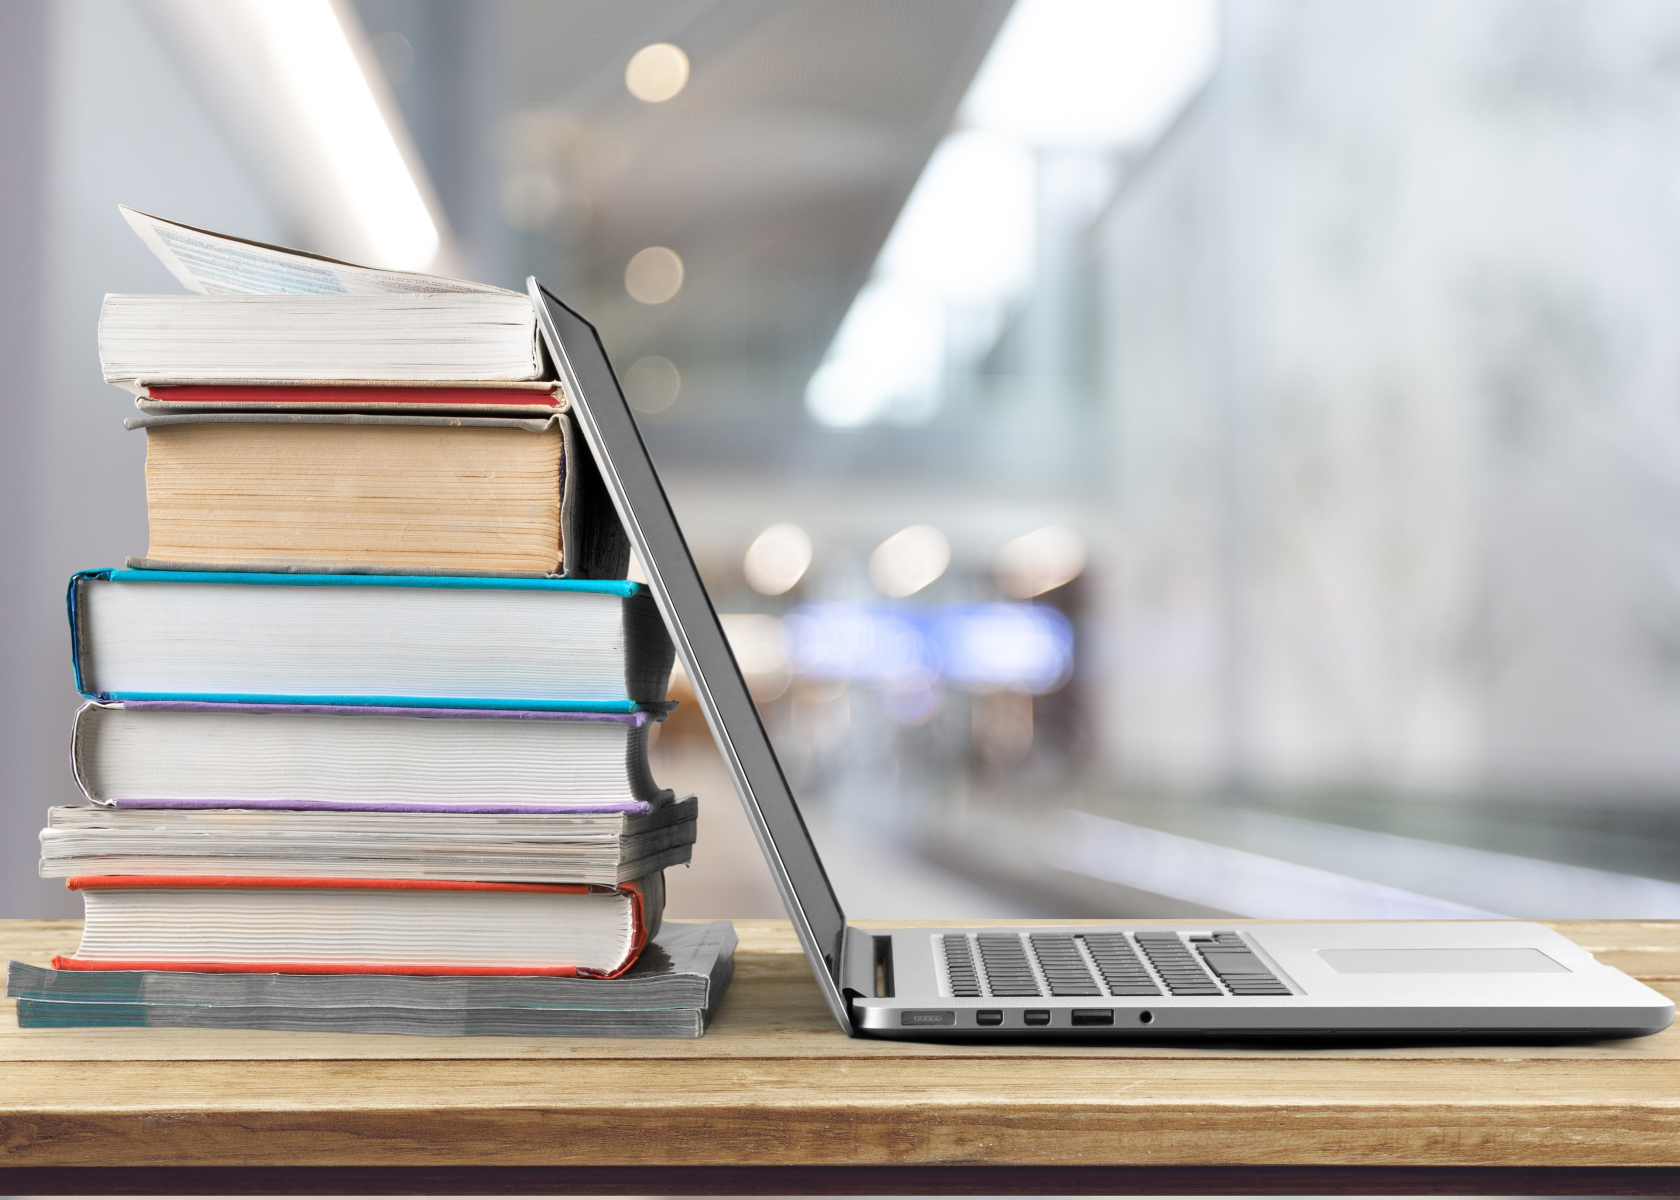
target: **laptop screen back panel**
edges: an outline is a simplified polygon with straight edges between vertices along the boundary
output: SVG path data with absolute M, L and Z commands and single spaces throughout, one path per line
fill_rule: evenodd
M 678 656 L 732 777 L 761 848 L 832 1013 L 849 1034 L 853 1025 L 839 984 L 846 920 L 781 768 L 595 328 L 531 278 L 527 281 L 543 339 L 566 387 L 574 412 L 619 516 L 642 563 L 652 593 L 670 631 Z

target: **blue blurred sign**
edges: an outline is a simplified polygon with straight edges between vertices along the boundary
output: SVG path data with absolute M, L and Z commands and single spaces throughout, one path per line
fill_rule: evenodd
M 1074 630 L 1065 615 L 1052 606 L 1025 602 L 999 602 L 925 607 L 921 606 L 862 605 L 831 602 L 798 606 L 785 621 L 788 657 L 795 673 L 806 678 L 899 685 L 936 678 L 948 684 L 974 689 L 1003 688 L 1035 694 L 1051 691 L 1066 681 L 1073 667 Z

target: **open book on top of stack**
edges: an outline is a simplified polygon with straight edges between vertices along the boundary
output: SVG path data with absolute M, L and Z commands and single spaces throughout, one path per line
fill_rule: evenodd
M 672 930 L 640 978 L 685 973 L 707 981 L 675 1017 L 627 1017 L 643 992 L 619 984 L 661 932 L 664 868 L 689 861 L 697 803 L 658 787 L 646 762 L 650 723 L 663 718 L 674 651 L 645 587 L 624 580 L 629 548 L 541 348 L 528 298 L 482 285 L 362 268 L 193 229 L 124 209 L 123 216 L 195 296 L 107 297 L 99 332 L 106 377 L 136 393 L 146 436 L 150 551 L 126 568 L 80 572 L 70 583 L 75 684 L 88 701 L 74 723 L 71 763 L 90 806 L 53 809 L 42 835 L 42 875 L 64 878 L 86 901 L 83 945 L 44 974 L 13 964 L 23 1023 L 696 1036 L 726 981 L 733 938 Z M 438 984 L 442 992 L 409 982 L 527 978 L 526 992 Z M 190 984 L 223 974 L 277 980 L 256 989 Z M 446 997 L 454 1015 L 425 1014 L 426 997 Z M 374 981 L 350 993 L 331 981 L 347 975 Z

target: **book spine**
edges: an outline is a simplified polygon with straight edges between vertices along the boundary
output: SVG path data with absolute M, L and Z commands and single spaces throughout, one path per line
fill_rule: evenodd
M 90 738 L 89 730 L 98 710 L 111 706 L 90 701 L 81 706 L 73 717 L 70 753 L 70 762 L 73 778 L 78 787 L 89 802 L 101 804 L 88 780 L 93 777 L 91 767 L 87 760 L 85 751 Z
M 676 705 L 666 701 L 670 677 L 675 663 L 675 649 L 651 593 L 644 588 L 624 599 L 621 616 L 623 634 L 625 695 L 638 698 L 649 711 L 668 711 Z
M 652 933 L 656 932 L 663 908 L 663 877 L 661 873 L 643 880 L 632 881 L 620 884 L 618 890 L 627 893 L 631 899 L 632 939 L 628 954 L 616 967 L 608 971 L 598 971 L 591 969 L 580 969 L 575 973 L 582 977 L 610 979 L 619 977 L 636 962 Z M 655 880 L 657 884 L 659 913 L 650 912 L 647 893 L 650 882 Z
M 110 569 L 92 569 L 78 572 L 71 577 L 67 589 L 66 606 L 70 629 L 73 672 L 76 689 L 84 698 L 97 698 L 86 686 L 84 668 L 84 652 L 87 642 L 81 623 L 81 612 L 84 604 L 83 593 L 84 585 L 96 581 L 108 581 L 114 572 Z
M 564 477 L 562 487 L 563 575 L 569 579 L 621 580 L 629 572 L 630 543 L 594 458 L 586 446 L 574 414 L 568 411 L 562 419 Z

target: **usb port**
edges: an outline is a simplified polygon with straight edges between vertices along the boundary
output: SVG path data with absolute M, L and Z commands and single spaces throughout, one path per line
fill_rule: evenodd
M 1032 1010 L 1024 1010 L 1023 1015 L 1025 1024 L 1029 1026 L 1047 1026 L 1050 1022 L 1050 1010 L 1034 1009 Z
M 1003 1010 L 976 1010 L 976 1023 L 981 1026 L 1000 1026 L 1003 1022 Z
M 1109 1009 L 1075 1009 L 1072 1013 L 1071 1021 L 1073 1026 L 1111 1026 L 1113 1022 L 1113 1011 Z

